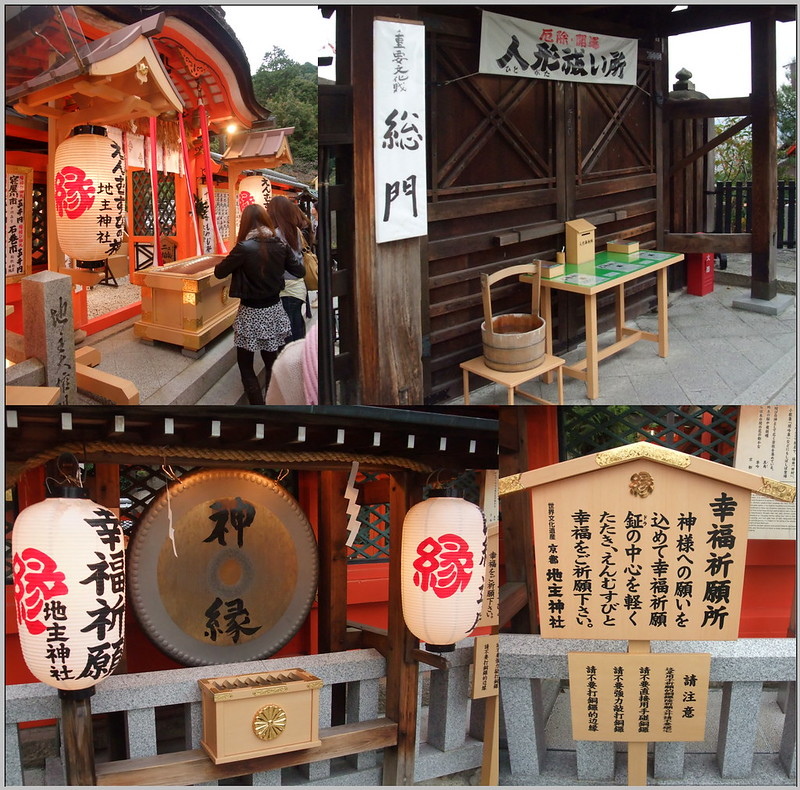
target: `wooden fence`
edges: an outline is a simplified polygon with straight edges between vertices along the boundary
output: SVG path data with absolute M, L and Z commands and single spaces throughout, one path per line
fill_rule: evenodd
M 715 233 L 750 233 L 752 229 L 752 182 L 715 182 Z M 797 220 L 796 181 L 778 181 L 778 223 L 777 248 L 795 249 L 797 241 Z
M 381 785 L 383 749 L 396 745 L 398 725 L 384 716 L 381 704 L 386 662 L 376 650 L 364 649 L 336 653 L 113 676 L 101 682 L 92 701 L 92 712 L 98 714 L 120 713 L 125 718 L 125 758 L 96 763 L 97 785 L 213 785 L 222 784 L 273 785 Z M 198 679 L 285 669 L 300 666 L 325 681 L 320 698 L 320 747 L 214 766 L 200 746 L 202 719 Z M 449 668 L 420 672 L 418 714 L 414 782 L 422 782 L 452 773 L 479 768 L 482 758 L 483 704 L 470 701 L 468 682 L 472 659 L 472 642 L 463 642 L 448 657 Z M 19 724 L 60 718 L 61 710 L 57 690 L 40 683 L 7 686 L 6 691 L 6 786 L 50 784 L 64 785 L 63 770 L 23 770 Z M 165 753 L 157 728 L 157 710 L 163 706 L 184 706 L 185 742 L 181 750 Z M 338 684 L 345 686 L 345 722 L 332 721 L 332 692 Z

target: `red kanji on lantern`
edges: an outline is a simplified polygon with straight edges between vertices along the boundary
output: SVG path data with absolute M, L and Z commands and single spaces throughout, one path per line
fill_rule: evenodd
M 93 206 L 94 200 L 95 188 L 91 179 L 87 177 L 85 170 L 69 165 L 62 168 L 55 176 L 55 203 L 59 216 L 66 216 L 71 219 L 77 219 Z
M 29 547 L 14 556 L 13 563 L 13 573 L 18 619 L 24 623 L 31 634 L 40 634 L 47 628 L 39 618 L 43 611 L 46 601 L 68 593 L 68 588 L 64 583 L 65 575 L 57 570 L 56 562 L 49 556 L 40 550 Z
M 246 191 L 241 191 L 238 197 L 239 209 L 242 210 L 247 206 L 252 204 L 256 202 L 253 196 L 250 192 Z
M 474 566 L 473 555 L 466 541 L 458 535 L 450 533 L 441 536 L 439 540 L 427 536 L 417 547 L 418 558 L 412 563 L 415 570 L 414 583 L 424 591 L 430 589 L 440 598 L 447 598 L 465 589 L 470 580 Z

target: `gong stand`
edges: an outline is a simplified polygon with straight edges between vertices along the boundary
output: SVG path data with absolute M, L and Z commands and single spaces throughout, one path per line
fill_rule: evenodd
M 66 784 L 70 786 L 85 786 L 97 784 L 94 760 L 93 730 L 91 708 L 91 698 L 95 692 L 94 686 L 83 690 L 59 690 L 62 714 L 61 722 L 64 745 Z
M 648 742 L 637 741 L 627 743 L 628 753 L 628 786 L 647 786 L 647 760 Z M 649 654 L 651 650 L 650 640 L 629 640 L 627 650 L 628 654 Z

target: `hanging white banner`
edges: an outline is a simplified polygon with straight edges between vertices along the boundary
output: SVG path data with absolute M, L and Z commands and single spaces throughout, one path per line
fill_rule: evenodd
M 638 40 L 590 33 L 538 22 L 534 22 L 483 11 L 481 35 L 479 73 L 564 81 L 626 85 L 636 85 Z
M 427 235 L 427 201 L 425 105 L 425 27 L 420 23 L 376 19 L 373 26 L 374 106 L 373 118 L 376 238 L 379 243 Z

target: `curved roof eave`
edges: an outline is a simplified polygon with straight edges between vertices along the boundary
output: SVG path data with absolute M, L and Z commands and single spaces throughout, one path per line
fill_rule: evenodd
M 268 119 L 270 111 L 258 103 L 254 95 L 249 63 L 243 48 L 231 27 L 210 6 L 194 5 L 166 5 L 147 7 L 148 13 L 164 12 L 167 17 L 165 29 L 172 27 L 185 36 L 196 41 L 201 36 L 211 47 L 202 46 L 203 51 L 214 59 L 229 84 L 235 111 L 244 119 L 249 115 L 249 123 Z M 141 18 L 141 6 L 127 5 L 103 5 L 92 8 L 114 20 L 128 24 Z

